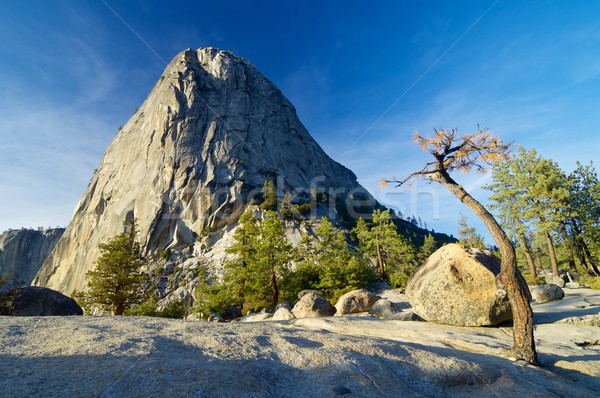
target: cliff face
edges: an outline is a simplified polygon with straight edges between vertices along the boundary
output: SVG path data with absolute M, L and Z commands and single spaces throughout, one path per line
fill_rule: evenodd
M 10 230 L 0 234 L 0 277 L 4 278 L 9 277 L 8 283 L 1 287 L 3 291 L 14 287 L 30 285 L 44 261 L 48 256 L 64 232 L 62 228 L 57 229 L 37 230 L 21 229 L 23 230 Z
M 286 192 L 296 193 L 296 199 L 309 200 L 311 187 L 329 194 L 330 206 L 320 204 L 321 212 L 336 219 L 335 202 L 349 197 L 366 199 L 374 203 L 373 199 L 358 183 L 353 173 L 327 156 L 298 119 L 294 108 L 277 87 L 261 74 L 248 62 L 230 53 L 212 48 L 190 50 L 178 54 L 170 63 L 145 101 L 114 139 L 78 205 L 73 218 L 64 235 L 37 275 L 35 284 L 52 288 L 69 294 L 74 289 L 84 289 L 84 274 L 93 267 L 98 254 L 97 246 L 123 230 L 123 220 L 135 216 L 140 228 L 140 238 L 149 254 L 169 249 L 173 253 L 185 253 L 185 257 L 202 255 L 212 260 L 222 258 L 221 237 L 228 235 L 246 205 L 260 195 L 260 188 L 267 179 L 276 182 L 279 198 Z M 202 249 L 195 243 L 198 237 L 207 228 L 212 231 L 211 241 Z

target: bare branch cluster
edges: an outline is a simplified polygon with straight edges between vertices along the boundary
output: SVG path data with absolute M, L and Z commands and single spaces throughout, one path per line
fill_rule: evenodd
M 504 144 L 500 138 L 494 135 L 486 128 L 478 128 L 474 134 L 466 134 L 458 137 L 456 128 L 451 130 L 435 129 L 432 137 L 423 137 L 416 131 L 413 138 L 415 142 L 420 145 L 423 150 L 429 152 L 435 160 L 427 163 L 421 170 L 412 173 L 403 180 L 382 180 L 380 185 L 383 189 L 389 182 L 400 186 L 416 178 L 427 178 L 431 180 L 436 180 L 439 174 L 458 170 L 467 173 L 474 169 L 479 172 L 483 173 L 487 171 L 487 166 L 492 166 L 505 160 L 509 157 L 510 150 L 512 143 Z

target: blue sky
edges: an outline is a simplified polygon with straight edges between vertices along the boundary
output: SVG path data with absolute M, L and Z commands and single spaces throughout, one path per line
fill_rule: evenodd
M 361 183 L 383 203 L 421 217 L 433 229 L 455 234 L 460 210 L 483 233 L 484 229 L 462 204 L 438 187 L 420 182 L 412 191 L 394 189 L 378 190 L 379 179 L 405 175 L 429 160 L 411 140 L 412 132 L 430 133 L 434 127 L 457 128 L 462 132 L 472 132 L 479 123 L 509 141 L 513 141 L 559 162 L 566 171 L 573 169 L 576 161 L 598 160 L 600 140 L 600 1 L 446 1 L 344 2 L 298 1 L 179 2 L 95 0 L 66 2 L 35 1 L 0 1 L 0 231 L 10 228 L 67 225 L 77 203 L 110 141 L 147 95 L 169 60 L 184 49 L 211 46 L 229 50 L 247 59 L 279 87 L 295 105 L 304 124 L 329 155 L 353 170 Z M 456 176 L 478 198 L 484 201 L 489 194 L 480 187 L 491 177 L 487 175 Z

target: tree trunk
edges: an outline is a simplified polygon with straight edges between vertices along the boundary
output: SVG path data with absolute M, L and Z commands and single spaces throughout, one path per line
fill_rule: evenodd
M 560 230 L 564 243 L 565 247 L 567 251 L 569 267 L 570 271 L 577 272 L 577 267 L 576 267 L 574 251 L 572 242 L 573 240 L 569 235 L 564 222 L 560 222 Z
M 537 273 L 532 255 L 527 239 L 524 233 L 520 232 L 519 234 L 523 248 L 527 263 L 529 267 L 530 273 L 534 278 L 537 277 Z
M 532 310 L 524 287 L 520 282 L 517 276 L 516 257 L 513 245 L 504 231 L 492 215 L 484 206 L 475 199 L 460 185 L 454 181 L 444 169 L 430 176 L 432 180 L 440 182 L 444 186 L 479 217 L 485 225 L 494 239 L 502 254 L 501 271 L 496 280 L 497 287 L 506 291 L 512 309 L 513 321 L 513 340 L 512 355 L 533 364 L 538 364 L 534 338 Z
M 600 271 L 596 265 L 587 245 L 583 239 L 584 238 L 581 239 L 584 252 L 592 268 L 596 275 L 596 276 L 600 276 Z
M 592 267 L 594 273 L 598 276 L 600 276 L 600 272 L 597 267 L 592 257 L 588 247 L 583 238 L 581 234 L 581 230 L 574 220 L 572 225 L 574 232 L 577 250 L 582 264 L 589 270 L 590 266 Z M 590 265 L 589 267 L 586 258 L 589 260 Z
M 272 271 L 270 283 L 272 294 L 272 304 L 273 308 L 277 305 L 279 297 L 279 290 L 277 284 L 276 273 Z
M 559 272 L 558 267 L 556 255 L 553 242 L 549 232 L 545 232 L 545 237 L 548 250 L 550 258 L 552 269 L 552 271 L 555 276 L 559 276 Z
M 112 308 L 112 314 L 115 315 L 122 315 L 124 311 L 125 307 L 125 303 L 121 302 L 117 302 L 119 303 L 113 303 Z
M 577 256 L 582 266 L 586 268 L 589 271 L 590 267 L 587 263 L 585 254 L 579 238 L 575 236 L 575 250 L 577 254 Z
M 383 259 L 383 257 L 381 251 L 381 247 L 379 243 L 376 243 L 376 249 L 378 261 L 379 273 L 379 277 L 380 281 L 384 281 L 385 279 L 385 265 Z

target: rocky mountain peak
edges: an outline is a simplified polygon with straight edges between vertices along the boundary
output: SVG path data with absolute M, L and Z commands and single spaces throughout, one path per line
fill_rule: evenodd
M 72 220 L 61 240 L 36 277 L 35 283 L 70 294 L 72 290 L 84 288 L 85 272 L 93 267 L 99 253 L 97 246 L 123 230 L 123 220 L 134 216 L 139 222 L 141 240 L 150 254 L 166 250 L 191 250 L 200 232 L 208 228 L 221 233 L 212 243 L 232 228 L 248 203 L 260 196 L 261 187 L 267 179 L 276 182 L 279 196 L 292 191 L 294 197 L 308 199 L 311 189 L 331 193 L 330 199 L 333 204 L 350 192 L 374 202 L 373 198 L 359 185 L 353 173 L 327 156 L 299 120 L 294 108 L 278 88 L 258 71 L 251 63 L 228 52 L 213 48 L 205 48 L 197 50 L 186 50 L 176 55 L 159 78 L 146 100 L 114 138 L 76 209 Z M 325 210 L 329 216 L 336 219 L 335 205 Z

